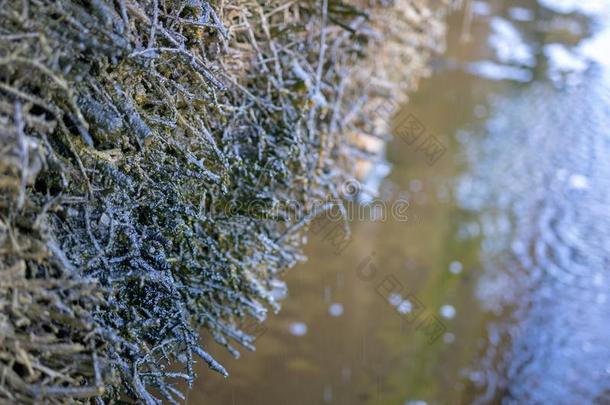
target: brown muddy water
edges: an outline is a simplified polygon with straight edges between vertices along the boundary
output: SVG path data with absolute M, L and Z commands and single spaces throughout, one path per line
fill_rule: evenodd
M 269 316 L 256 342 L 257 352 L 244 351 L 238 360 L 214 344 L 207 346 L 232 375 L 227 380 L 200 366 L 197 382 L 188 397 L 188 404 L 268 405 L 353 404 L 610 404 L 610 142 L 609 5 L 602 1 L 472 1 L 473 21 L 465 32 L 462 12 L 451 16 L 448 51 L 433 64 L 434 73 L 397 115 L 396 128 L 415 119 L 447 149 L 433 164 L 422 150 L 396 136 L 388 148 L 387 158 L 392 168 L 380 188 L 379 201 L 409 200 L 406 222 L 391 215 L 353 221 L 351 240 L 340 248 L 325 236 L 329 228 L 313 229 L 307 248 L 308 261 L 287 274 L 288 295 L 279 314 Z M 471 41 L 459 41 L 467 33 Z

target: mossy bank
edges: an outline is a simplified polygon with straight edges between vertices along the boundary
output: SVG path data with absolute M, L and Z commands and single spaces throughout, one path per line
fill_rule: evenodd
M 442 48 L 444 3 L 428 0 L 366 1 L 252 1 L 90 0 L 84 1 L 0 0 L 0 398 L 17 403 L 116 402 L 158 403 L 179 401 L 184 395 L 174 386 L 178 380 L 193 381 L 193 363 L 201 359 L 219 373 L 227 373 L 199 344 L 199 330 L 208 331 L 218 343 L 237 353 L 236 345 L 252 349 L 252 337 L 239 328 L 247 316 L 262 321 L 268 309 L 277 309 L 276 293 L 284 288 L 278 276 L 299 261 L 307 223 L 321 210 L 316 201 L 340 197 L 339 185 L 354 175 L 356 161 L 369 158 L 353 139 L 359 136 L 385 137 L 389 116 L 375 107 L 383 100 L 400 101 L 424 73 L 428 55 Z M 295 219 L 288 208 L 297 203 L 306 214 Z

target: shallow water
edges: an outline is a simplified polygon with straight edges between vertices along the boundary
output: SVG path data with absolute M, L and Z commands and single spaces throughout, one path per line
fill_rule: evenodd
M 539 1 L 472 2 L 474 17 L 469 42 L 458 41 L 463 29 L 463 14 L 452 16 L 448 52 L 434 63 L 434 72 L 398 115 L 397 124 L 411 113 L 447 150 L 432 165 L 421 150 L 397 137 L 387 149 L 392 169 L 381 188 L 379 198 L 389 202 L 404 198 L 410 203 L 406 222 L 389 215 L 385 220 L 353 222 L 351 240 L 341 251 L 326 238 L 327 228 L 311 232 L 307 252 L 309 260 L 286 275 L 289 292 L 278 315 L 271 315 L 256 341 L 257 351 L 235 360 L 221 348 L 209 346 L 232 375 L 226 380 L 202 368 L 187 403 L 232 404 L 513 404 L 610 404 L 610 209 L 610 73 L 603 55 L 610 55 L 610 43 L 603 42 L 610 6 L 600 1 L 543 0 Z

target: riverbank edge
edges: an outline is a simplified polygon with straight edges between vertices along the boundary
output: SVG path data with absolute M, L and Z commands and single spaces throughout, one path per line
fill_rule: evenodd
M 0 13 L 0 122 L 0 170 L 2 174 L 0 206 L 0 303 L 3 310 L 0 326 L 0 367 L 4 376 L 0 397 L 22 403 L 128 399 L 149 404 L 184 398 L 174 386 L 176 379 L 192 383 L 194 357 L 199 356 L 215 371 L 228 374 L 199 344 L 199 328 L 207 329 L 217 342 L 236 354 L 232 341 L 252 350 L 253 337 L 238 327 L 246 315 L 263 321 L 268 307 L 279 309 L 280 274 L 301 259 L 303 233 L 316 211 L 297 221 L 276 215 L 278 205 L 296 201 L 304 207 L 327 196 L 339 197 L 341 184 L 354 176 L 357 163 L 377 159 L 376 152 L 361 146 L 362 139 L 386 139 L 393 110 L 384 107 L 401 103 L 425 73 L 428 56 L 442 49 L 447 4 L 428 1 L 398 1 L 389 7 L 329 2 L 274 2 L 263 5 L 249 1 L 226 3 L 156 1 L 44 2 L 27 5 L 12 0 Z M 165 367 L 183 363 L 183 372 L 168 372 Z

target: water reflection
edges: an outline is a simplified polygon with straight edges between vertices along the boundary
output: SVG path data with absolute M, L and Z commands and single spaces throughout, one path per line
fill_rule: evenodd
M 227 381 L 200 368 L 200 382 L 190 394 L 189 403 L 234 404 L 511 404 L 610 404 L 610 274 L 606 271 L 610 255 L 610 140 L 610 80 L 607 72 L 606 11 L 602 2 L 542 1 L 473 2 L 474 19 L 470 31 L 471 43 L 458 43 L 464 21 L 461 15 L 453 16 L 448 54 L 435 63 L 436 75 L 425 83 L 400 115 L 415 117 L 447 150 L 433 165 L 413 146 L 398 137 L 387 151 L 393 169 L 380 190 L 385 201 L 408 200 L 408 220 L 354 221 L 352 240 L 338 249 L 320 232 L 309 235 L 308 262 L 286 275 L 289 293 L 279 314 L 268 320 L 256 343 L 257 351 L 235 361 L 219 347 L 213 350 L 232 375 Z
M 461 181 L 459 199 L 462 206 L 477 213 L 481 219 L 483 232 L 482 259 L 486 267 L 477 289 L 484 306 L 504 315 L 490 327 L 488 357 L 497 357 L 496 363 L 477 384 L 488 390 L 479 403 L 486 403 L 495 396 L 501 396 L 511 403 L 607 403 L 610 372 L 610 329 L 607 325 L 610 318 L 609 284 L 607 265 L 610 258 L 610 193 L 610 166 L 606 157 L 610 155 L 608 94 L 610 90 L 594 69 L 582 84 L 560 92 L 550 83 L 540 83 L 499 98 L 494 104 L 494 114 L 488 123 L 483 138 L 470 142 L 473 170 Z M 489 389 L 491 384 L 497 385 L 497 389 Z M 501 347 L 505 339 L 508 347 Z
M 602 65 L 590 62 L 587 44 L 599 42 L 595 35 L 605 35 L 604 21 L 596 19 L 609 16 L 608 9 L 595 8 L 595 13 L 564 1 L 558 12 L 582 11 L 594 19 L 594 37 L 577 45 L 537 43 L 547 59 L 544 64 L 549 80 L 539 80 L 529 86 L 517 88 L 493 98 L 491 117 L 482 131 L 460 136 L 473 166 L 458 184 L 458 204 L 479 216 L 483 231 L 480 257 L 485 269 L 478 282 L 477 295 L 484 307 L 495 314 L 495 319 L 489 323 L 483 358 L 470 374 L 470 379 L 478 389 L 475 403 L 543 403 L 564 404 L 585 403 L 610 403 L 610 338 L 607 264 L 610 259 L 610 217 L 608 213 L 610 166 L 605 158 L 610 152 L 610 141 L 608 137 L 610 86 Z

